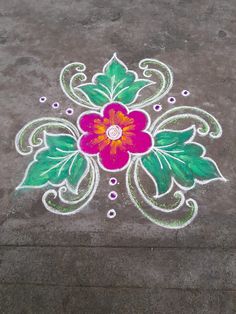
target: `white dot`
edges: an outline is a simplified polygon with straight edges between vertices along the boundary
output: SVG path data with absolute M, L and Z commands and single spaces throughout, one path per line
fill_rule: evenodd
M 107 213 L 107 218 L 111 219 L 115 217 L 116 215 L 116 211 L 114 209 L 110 209 Z
M 172 104 L 174 104 L 176 101 L 175 97 L 172 96 L 168 98 L 168 102 Z
M 58 109 L 60 105 L 58 102 L 54 102 L 52 105 L 53 110 L 54 109 Z
M 184 90 L 181 92 L 182 96 L 186 97 L 190 95 L 190 92 L 188 90 Z
M 41 102 L 39 103 L 42 103 L 46 102 L 47 98 L 45 96 L 41 96 L 43 97 L 40 97 L 39 101 Z
M 69 115 L 73 115 L 74 111 L 72 108 L 69 108 L 66 110 L 66 114 Z

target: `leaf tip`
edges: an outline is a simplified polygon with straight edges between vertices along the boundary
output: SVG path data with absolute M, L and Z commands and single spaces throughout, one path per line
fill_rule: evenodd
M 109 62 L 107 63 L 112 63 L 113 61 L 121 63 L 119 62 L 121 62 L 117 56 L 117 52 L 114 52 Z
M 78 195 L 78 186 L 75 186 L 69 183 L 67 179 L 67 186 L 70 192 L 75 195 Z
M 156 84 L 157 83 L 151 80 L 147 79 L 145 80 L 148 82 L 147 86 Z
M 15 190 L 19 191 L 17 190 L 21 190 L 26 188 L 28 187 L 24 185 L 22 181 L 15 189 Z
M 223 176 L 216 163 L 215 164 L 218 176 L 216 177 L 216 181 L 217 179 L 223 181 L 224 182 L 228 182 L 229 180 Z
M 231 181 L 230 180 L 226 178 L 221 174 L 220 175 L 219 179 L 222 181 L 227 182 Z

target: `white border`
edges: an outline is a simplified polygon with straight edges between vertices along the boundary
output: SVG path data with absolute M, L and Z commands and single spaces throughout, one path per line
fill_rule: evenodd
M 106 70 L 114 60 L 115 60 L 125 68 L 127 74 L 128 72 L 133 74 L 135 78 L 134 82 L 143 81 L 143 80 L 148 81 L 149 81 L 149 83 L 138 90 L 134 99 L 134 100 L 126 104 L 126 106 L 130 105 L 130 104 L 134 103 L 139 96 L 142 89 L 146 87 L 151 85 L 156 84 L 156 83 L 148 79 L 140 79 L 138 78 L 138 74 L 134 71 L 128 69 L 124 62 L 120 60 L 117 56 L 117 53 L 114 53 L 112 57 L 103 67 L 103 68 L 102 72 L 99 72 L 95 74 L 92 78 L 92 79 L 91 83 L 86 83 L 78 85 L 79 86 L 74 88 L 77 89 L 84 94 L 86 98 L 92 106 L 93 106 L 97 107 L 98 106 L 92 103 L 86 93 L 80 89 L 80 87 L 89 85 L 93 84 L 96 86 L 97 84 L 96 79 L 97 81 L 97 77 L 101 75 L 105 75 Z M 115 102 L 119 102 L 112 98 L 108 100 L 110 103 Z M 103 107 L 104 105 L 100 106 Z
M 143 76 L 148 78 L 152 77 L 152 76 L 154 72 L 159 78 L 162 85 L 161 89 L 155 94 L 149 97 L 145 100 L 137 104 L 130 106 L 133 108 L 142 108 L 150 105 L 154 103 L 159 101 L 161 99 L 169 92 L 173 85 L 173 74 L 169 67 L 164 63 L 160 61 L 159 60 L 146 58 L 146 59 L 141 60 L 139 63 L 139 68 L 144 71 L 143 72 Z M 154 65 L 158 66 L 162 69 L 160 70 L 152 68 L 149 68 L 149 65 Z M 164 68 L 164 75 L 161 70 L 163 70 Z
M 35 134 L 40 128 L 49 126 L 49 127 L 53 126 L 62 127 L 66 128 L 73 136 L 75 138 L 79 139 L 80 135 L 77 128 L 72 123 L 65 119 L 57 118 L 50 118 L 46 117 L 44 118 L 40 118 L 29 122 L 22 128 L 20 130 L 17 134 L 15 138 L 15 147 L 18 153 L 24 156 L 29 155 L 33 152 L 33 148 L 41 146 L 43 144 L 43 140 L 42 138 L 38 138 L 39 142 L 38 144 L 34 144 L 32 143 L 32 139 Z M 39 126 L 34 127 L 33 131 L 31 131 L 28 137 L 28 141 L 29 145 L 28 144 L 29 151 L 27 152 L 22 151 L 19 144 L 22 136 L 24 137 L 24 131 L 28 132 L 27 131 L 27 127 L 28 128 L 32 127 L 34 123 L 39 123 L 43 122 L 44 123 L 37 125 Z M 46 130 L 42 130 L 43 133 Z M 65 135 L 67 135 L 66 132 Z
M 117 178 L 113 177 L 112 176 L 109 180 L 109 184 L 110 186 L 114 186 L 118 184 L 118 182 Z M 115 180 L 115 183 L 113 183 L 110 181 Z
M 111 209 L 109 210 L 108 210 L 107 214 L 107 218 L 112 219 L 116 217 L 116 213 L 117 214 L 115 209 Z M 110 216 L 110 213 L 113 213 L 113 216 Z
M 201 131 L 201 127 L 197 127 L 197 133 L 201 136 L 205 136 L 209 134 L 210 137 L 214 139 L 216 138 L 220 138 L 222 134 L 222 128 L 220 124 L 216 118 L 205 110 L 199 108 L 187 106 L 182 106 L 178 107 L 175 107 L 165 112 L 155 120 L 152 124 L 150 128 L 150 132 L 154 133 L 154 137 L 159 129 L 163 129 L 163 125 L 166 126 L 164 125 L 170 124 L 179 119 L 194 119 L 201 122 L 203 126 L 207 128 L 207 130 L 205 131 Z M 211 127 L 215 124 L 218 129 L 214 132 L 212 131 L 210 132 Z M 216 134 L 213 133 L 218 133 Z
M 65 95 L 72 101 L 78 105 L 87 108 L 95 108 L 99 109 L 100 108 L 94 105 L 91 106 L 90 103 L 87 102 L 78 96 L 74 91 L 75 87 L 72 86 L 72 83 L 75 77 L 80 73 L 83 77 L 84 78 L 80 81 L 84 81 L 87 80 L 87 77 L 85 73 L 83 73 L 86 69 L 86 68 L 85 64 L 78 62 L 72 62 L 63 67 L 62 71 L 61 69 L 59 80 L 61 88 Z M 76 67 L 75 69 L 77 72 L 69 79 L 69 83 L 68 87 L 70 91 L 74 96 L 74 98 L 69 95 L 66 90 L 63 83 L 63 79 L 62 79 L 64 76 L 66 71 L 70 71 L 71 69 L 71 67 Z M 78 65 L 79 67 L 80 64 L 82 67 L 83 68 L 79 69 Z
M 154 139 L 151 133 L 147 130 L 149 127 L 151 123 L 150 117 L 147 112 L 141 109 L 129 110 L 126 106 L 121 103 L 117 102 L 113 104 L 118 104 L 126 108 L 128 114 L 134 111 L 138 111 L 139 112 L 144 113 L 147 118 L 147 124 L 145 129 L 141 131 L 141 132 L 149 134 L 151 139 L 152 143 L 151 147 L 145 152 L 143 153 L 139 153 L 135 154 L 128 151 L 126 152 L 129 154 L 129 158 L 126 164 L 122 168 L 114 169 L 113 170 L 105 168 L 100 161 L 99 154 L 101 153 L 91 154 L 86 153 L 81 149 L 80 142 L 82 136 L 88 134 L 92 134 L 89 132 L 84 132 L 80 127 L 79 120 L 85 115 L 94 114 L 101 115 L 102 119 L 104 115 L 104 110 L 112 103 L 109 103 L 103 106 L 101 112 L 99 113 L 95 111 L 91 111 L 91 110 L 83 112 L 78 118 L 77 121 L 77 126 L 79 130 L 82 134 L 79 140 L 78 145 L 79 149 L 85 154 L 91 156 L 97 156 L 97 160 L 99 165 L 104 171 L 111 172 L 118 172 L 123 170 L 127 168 L 130 163 L 130 160 L 132 155 L 137 156 L 142 156 L 148 154 L 152 149 L 154 145 Z
M 193 213 L 190 219 L 188 220 L 183 224 L 179 226 L 174 226 L 168 225 L 168 222 L 163 222 L 160 218 L 156 218 L 147 213 L 143 208 L 143 206 L 139 205 L 136 200 L 131 191 L 130 185 L 134 186 L 133 184 L 129 182 L 129 177 L 131 177 L 131 169 L 134 163 L 137 162 L 137 158 L 136 160 L 133 160 L 131 164 L 130 164 L 126 174 L 126 179 L 125 177 L 126 182 L 127 192 L 130 198 L 133 203 L 143 215 L 144 217 L 153 223 L 157 225 L 166 229 L 171 229 L 175 230 L 184 228 L 188 225 L 194 220 L 197 215 L 198 211 L 198 205 L 196 201 L 194 199 L 190 198 L 186 200 L 185 199 L 184 195 L 183 194 L 183 199 L 181 201 L 181 208 L 179 205 L 175 208 L 169 209 L 165 209 L 157 206 L 151 203 L 150 205 L 152 209 L 154 209 L 161 212 L 164 212 L 171 215 L 171 212 L 178 210 L 180 210 L 184 204 L 185 203 L 189 209 L 190 210 L 192 206 L 190 204 L 192 201 L 193 205 Z M 134 183 L 136 187 L 138 193 L 139 192 L 140 192 L 139 188 L 136 186 L 135 181 Z M 180 191 L 178 191 L 174 194 L 175 198 L 177 193 L 183 193 Z M 145 199 L 142 201 L 146 201 Z
M 205 157 L 206 151 L 205 147 L 202 145 L 198 143 L 191 141 L 195 138 L 196 134 L 196 127 L 197 126 L 193 125 L 188 128 L 184 129 L 180 131 L 178 130 L 174 130 L 166 129 L 156 132 L 155 133 L 156 136 L 158 133 L 169 131 L 174 132 L 172 131 L 179 132 L 179 133 L 193 129 L 193 134 L 190 139 L 185 142 L 187 144 L 191 143 L 192 144 L 196 145 L 202 148 L 203 152 L 201 156 L 199 157 L 202 157 L 207 160 L 213 163 L 220 175 L 220 177 L 214 178 L 207 180 L 201 180 L 201 181 L 195 178 L 194 177 L 194 182 L 192 186 L 190 187 L 185 187 L 179 184 L 173 176 L 171 176 L 171 183 L 170 187 L 167 192 L 166 192 L 162 194 L 158 194 L 158 187 L 156 183 L 154 178 L 152 176 L 145 168 L 142 163 L 142 161 L 140 162 L 141 166 L 143 169 L 149 176 L 152 180 L 155 186 L 157 193 L 154 197 L 155 198 L 159 198 L 169 193 L 172 189 L 174 185 L 174 183 L 180 188 L 185 191 L 191 190 L 191 189 L 195 187 L 197 183 L 201 185 L 208 183 L 212 181 L 221 180 L 226 182 L 228 181 L 221 173 L 215 161 L 208 157 Z M 139 192 L 143 195 L 144 199 L 145 197 L 142 191 Z
M 56 187 L 60 187 L 64 185 L 68 186 L 69 191 L 73 193 L 74 194 L 76 194 L 67 180 L 67 178 L 62 181 L 61 183 L 57 184 L 52 183 L 49 179 L 46 183 L 39 186 L 37 185 L 34 186 L 22 185 L 26 178 L 27 178 L 28 172 L 30 168 L 34 163 L 38 161 L 37 158 L 38 154 L 44 151 L 46 151 L 49 147 L 47 144 L 46 140 L 46 136 L 48 135 L 53 136 L 59 136 L 63 135 L 64 136 L 68 136 L 72 138 L 77 142 L 77 139 L 71 135 L 62 133 L 59 133 L 55 134 L 44 131 L 43 134 L 43 141 L 45 145 L 45 146 L 40 149 L 35 153 L 33 161 L 29 164 L 25 171 L 24 177 L 23 178 L 21 182 L 16 188 L 16 190 L 29 188 L 32 189 L 41 188 L 45 187 L 49 185 Z M 77 153 L 79 153 L 83 155 L 87 162 L 87 166 L 85 171 L 84 173 L 78 182 L 76 187 L 76 191 L 78 190 L 79 186 L 83 179 L 87 176 L 88 172 L 88 166 L 89 160 L 86 155 L 82 153 L 78 149 Z M 76 154 L 76 149 L 75 152 Z
M 42 197 L 42 201 L 45 207 L 49 212 L 60 215 L 65 216 L 73 215 L 81 211 L 82 208 L 84 207 L 91 201 L 95 194 L 99 183 L 100 179 L 99 169 L 98 169 L 97 165 L 92 158 L 89 161 L 90 166 L 93 173 L 94 180 L 93 182 L 92 191 L 87 200 L 80 206 L 74 210 L 69 212 L 61 212 L 55 209 L 47 203 L 47 197 L 50 193 L 54 195 L 54 200 L 58 195 L 60 200 L 64 203 L 65 203 L 63 199 L 61 198 L 59 193 L 55 190 L 51 189 L 45 192 Z M 85 198 L 83 196 L 81 199 L 77 200 L 76 204 L 77 203 L 81 202 Z M 66 203 L 72 205 L 75 203 Z
M 185 201 L 185 197 L 182 191 L 178 191 L 174 193 L 174 197 L 175 195 L 177 198 L 178 194 L 180 198 L 180 201 L 178 205 L 174 208 L 166 209 L 160 208 L 160 207 L 155 205 L 147 198 L 140 185 L 138 178 L 138 161 L 142 168 L 148 175 L 152 180 L 155 186 L 156 191 L 158 191 L 156 182 L 155 181 L 151 174 L 149 174 L 147 170 L 144 167 L 140 159 L 137 159 L 135 163 L 134 177 L 134 181 L 137 188 L 140 194 L 148 205 L 150 205 L 153 209 L 168 213 L 171 212 L 178 210 L 181 206 L 182 207 Z M 172 190 L 173 186 L 173 182 L 171 182 L 172 185 L 170 189 L 165 194 L 159 195 L 157 194 L 153 196 L 154 199 L 158 199 L 169 193 Z
M 181 198 L 178 207 L 169 209 L 160 208 L 152 203 L 145 195 L 139 183 L 138 176 L 138 162 L 154 183 L 157 193 L 154 198 L 158 199 L 167 194 L 172 190 L 174 184 L 185 191 L 189 190 L 195 187 L 196 183 L 202 185 L 212 181 L 220 180 L 227 181 L 221 173 L 215 161 L 208 157 L 205 157 L 206 151 L 205 147 L 198 143 L 191 141 L 195 138 L 197 131 L 200 136 L 208 135 L 212 138 L 219 138 L 222 134 L 222 130 L 221 126 L 214 116 L 207 112 L 201 109 L 193 107 L 184 107 L 174 108 L 168 111 L 154 121 L 149 131 L 147 131 L 150 125 L 150 116 L 139 108 L 147 106 L 156 102 L 166 95 L 173 85 L 173 76 L 171 70 L 166 64 L 154 59 L 144 59 L 139 62 L 139 68 L 143 70 L 143 74 L 146 78 L 150 77 L 154 74 L 158 75 L 161 81 L 161 88 L 157 93 L 140 103 L 132 105 L 138 97 L 142 89 L 150 85 L 157 83 L 149 80 L 150 83 L 139 89 L 133 101 L 125 105 L 111 98 L 108 103 L 102 106 L 93 105 L 86 93 L 80 90 L 85 96 L 88 101 L 79 97 L 74 91 L 85 85 L 96 84 L 97 77 L 104 74 L 108 66 L 115 60 L 116 60 L 125 68 L 126 72 L 132 73 L 135 78 L 134 82 L 144 80 L 139 78 L 136 72 L 128 69 L 126 65 L 114 53 L 112 58 L 103 66 L 103 72 L 96 73 L 92 79 L 92 83 L 86 83 L 73 87 L 72 84 L 75 77 L 81 75 L 80 82 L 86 81 L 87 77 L 84 73 L 86 67 L 83 63 L 75 62 L 66 65 L 62 70 L 60 74 L 60 84 L 63 91 L 69 99 L 81 106 L 95 110 L 99 108 L 100 112 L 94 111 L 88 111 L 81 114 L 77 121 L 78 129 L 84 134 L 90 134 L 80 129 L 79 120 L 86 114 L 94 113 L 103 116 L 105 108 L 112 103 L 116 103 L 121 105 L 126 108 L 128 114 L 133 111 L 143 112 L 146 116 L 148 121 L 146 128 L 142 132 L 149 134 L 152 140 L 152 144 L 149 150 L 144 153 L 133 154 L 127 151 L 129 157 L 128 161 L 124 167 L 113 170 L 107 169 L 100 163 L 99 154 L 91 154 L 85 153 L 81 150 L 80 143 L 81 138 L 73 124 L 71 129 L 70 124 L 66 119 L 63 126 L 69 130 L 73 135 L 61 133 L 55 134 L 43 130 L 43 138 L 38 138 L 39 144 L 33 144 L 32 139 L 34 135 L 43 125 L 38 126 L 30 134 L 28 140 L 29 145 L 25 148 L 29 148 L 29 152 L 24 152 L 19 145 L 21 136 L 24 138 L 24 131 L 34 123 L 49 120 L 49 122 L 45 122 L 44 126 L 50 126 L 62 124 L 64 119 L 48 118 L 41 118 L 28 123 L 17 134 L 15 140 L 16 150 L 22 155 L 27 155 L 33 153 L 33 148 L 42 145 L 44 141 L 45 146 L 38 150 L 34 156 L 34 160 L 30 163 L 25 171 L 24 177 L 21 183 L 16 189 L 25 188 L 40 188 L 49 185 L 59 188 L 58 192 L 53 189 L 46 191 L 42 198 L 43 203 L 47 210 L 54 213 L 62 215 L 68 215 L 75 214 L 91 200 L 95 193 L 99 182 L 100 176 L 98 167 L 95 161 L 90 156 L 96 155 L 98 163 L 103 170 L 110 172 L 118 172 L 128 167 L 126 174 L 126 182 L 128 194 L 133 202 L 143 214 L 147 218 L 156 224 L 169 229 L 180 229 L 190 224 L 197 214 L 198 209 L 196 201 L 190 198 L 186 200 L 186 204 L 189 208 L 192 201 L 194 208 L 194 213 L 191 219 L 179 227 L 169 227 L 158 222 L 138 206 L 130 190 L 128 179 L 133 163 L 135 163 L 133 179 L 137 190 L 145 202 L 153 208 L 163 212 L 171 212 L 181 208 L 184 203 L 185 199 L 183 192 L 179 191 L 175 192 L 174 197 L 178 194 Z M 202 151 L 201 157 L 213 163 L 220 176 L 219 177 L 206 180 L 199 180 L 195 178 L 192 187 L 184 187 L 177 182 L 173 176 L 171 176 L 171 184 L 167 192 L 158 196 L 158 187 L 153 177 L 145 168 L 142 163 L 140 156 L 146 155 L 153 150 L 154 142 L 154 136 L 160 132 L 172 131 L 179 132 L 183 132 L 193 128 L 193 134 L 185 143 L 191 143 L 201 147 Z M 72 137 L 78 144 L 78 153 L 82 154 L 87 162 L 87 168 L 77 184 L 76 191 L 78 191 L 79 186 L 88 173 L 91 167 L 92 173 L 92 183 L 89 187 L 88 191 L 77 201 L 68 201 L 64 199 L 62 193 L 68 190 L 75 195 L 73 190 L 66 179 L 59 184 L 53 184 L 49 181 L 41 186 L 23 186 L 21 185 L 25 180 L 31 165 L 35 162 L 38 154 L 43 151 L 49 149 L 45 139 L 47 133 L 53 136 L 65 135 Z M 196 129 L 195 124 L 183 130 L 178 130 L 162 129 L 163 125 L 169 124 L 173 122 L 173 118 L 194 118 L 202 123 L 206 130 L 201 132 L 201 128 Z M 59 197 L 60 201 L 72 205 L 85 200 L 88 195 L 88 200 L 78 208 L 70 212 L 60 212 L 47 204 L 46 200 L 49 193 Z M 71 70 L 73 66 L 78 66 L 74 70 L 78 71 L 69 80 L 67 88 L 74 97 L 74 98 L 67 93 L 62 82 L 65 77 L 66 72 Z M 212 119 L 210 122 L 197 115 L 192 113 L 184 114 L 178 114 L 178 110 L 184 109 L 189 109 L 204 114 L 207 118 Z M 216 132 L 210 132 L 210 126 L 212 121 L 216 124 L 217 128 Z M 159 66 L 161 70 L 149 68 L 150 64 Z M 169 113 L 174 113 L 174 116 L 167 117 Z M 161 122 L 154 131 L 154 129 L 160 120 Z M 166 120 L 161 120 L 166 116 Z M 134 154 L 133 160 L 130 160 Z M 128 109 L 127 105 L 131 105 Z
M 181 94 L 183 97 L 187 97 L 191 94 L 189 90 L 183 89 L 185 90 L 182 90 Z M 184 92 L 187 92 L 187 94 L 184 94 Z

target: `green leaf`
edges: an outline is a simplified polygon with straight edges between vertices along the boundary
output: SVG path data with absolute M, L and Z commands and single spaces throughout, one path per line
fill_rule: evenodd
M 211 159 L 205 156 L 205 148 L 201 145 L 192 141 L 195 136 L 195 126 L 192 127 L 184 130 L 178 131 L 171 130 L 158 132 L 155 137 L 154 142 L 154 146 L 152 150 L 149 154 L 142 157 L 141 161 L 144 168 L 153 180 L 156 186 L 157 194 L 156 196 L 161 196 L 169 192 L 173 186 L 173 181 L 181 187 L 185 189 L 190 189 L 194 187 L 196 182 L 203 184 L 213 180 L 219 179 L 224 180 L 215 162 Z
M 55 186 L 59 186 L 64 182 L 73 193 L 77 193 L 78 187 L 83 176 L 87 168 L 87 161 L 81 153 L 78 150 L 75 139 L 71 136 L 62 134 L 58 135 L 54 134 L 45 133 L 44 139 L 45 147 L 36 152 L 33 162 L 29 166 L 26 171 L 25 176 L 18 188 L 31 188 L 42 187 L 48 184 Z
M 143 79 L 138 79 L 137 75 L 134 71 L 129 71 L 125 65 L 114 55 L 111 60 L 104 66 L 103 73 L 100 73 L 94 76 L 92 80 L 92 83 L 88 83 L 77 86 L 75 89 L 77 89 L 84 93 L 84 94 L 91 103 L 98 106 L 102 106 L 113 101 L 120 102 L 127 105 L 134 102 L 138 96 L 140 91 L 145 87 L 149 85 L 153 84 L 153 82 L 149 80 Z

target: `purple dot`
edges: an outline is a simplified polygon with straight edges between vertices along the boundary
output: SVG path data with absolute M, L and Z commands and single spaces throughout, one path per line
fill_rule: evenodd
M 153 106 L 153 109 L 156 111 L 161 111 L 162 110 L 162 106 L 159 104 L 157 104 Z
M 181 95 L 185 97 L 190 95 L 190 92 L 188 90 L 184 90 L 180 93 L 183 94 Z
M 41 96 L 43 97 L 40 97 L 39 101 L 41 102 L 39 103 L 42 103 L 46 102 L 47 98 L 45 96 Z
M 72 108 L 69 108 L 66 110 L 66 114 L 69 115 L 73 115 L 74 111 Z
M 169 97 L 168 100 L 169 103 L 174 104 L 176 101 L 175 97 Z
M 58 102 L 54 102 L 52 105 L 53 110 L 54 109 L 58 109 L 60 105 Z
M 110 192 L 108 196 L 111 200 L 115 200 L 118 196 L 118 195 L 115 191 L 111 191 L 113 192 Z
M 109 184 L 112 185 L 116 185 L 117 183 L 117 179 L 113 177 L 111 179 L 110 177 Z

